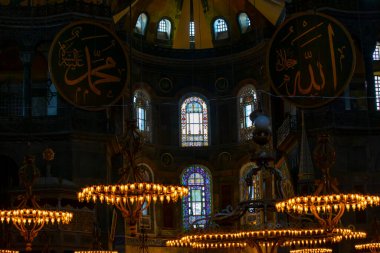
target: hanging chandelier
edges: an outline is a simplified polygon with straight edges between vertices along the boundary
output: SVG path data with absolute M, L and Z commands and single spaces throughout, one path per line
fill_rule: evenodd
M 19 253 L 19 251 L 13 250 L 4 249 L 0 249 L 0 253 Z
M 318 143 L 314 152 L 314 158 L 316 166 L 319 167 L 322 173 L 322 179 L 317 181 L 317 188 L 313 195 L 302 196 L 298 196 L 276 203 L 276 208 L 278 212 L 283 212 L 294 213 L 299 215 L 306 214 L 312 214 L 324 229 L 330 230 L 334 229 L 338 224 L 345 211 L 360 211 L 365 209 L 369 206 L 376 206 L 380 205 L 380 197 L 373 195 L 365 195 L 356 193 L 346 194 L 341 194 L 337 186 L 337 179 L 330 177 L 330 171 L 336 160 L 336 153 L 330 142 L 330 137 L 326 133 L 319 136 Z
M 145 171 L 138 166 L 137 159 L 143 146 L 143 138 L 137 128 L 134 119 L 128 122 L 125 134 L 118 143 L 119 151 L 117 151 L 123 155 L 124 165 L 120 170 L 121 177 L 117 184 L 101 185 L 94 185 L 83 188 L 78 194 L 78 200 L 81 202 L 105 203 L 114 206 L 121 211 L 123 217 L 128 219 L 132 237 L 137 234 L 137 222 L 142 215 L 142 211 L 148 208 L 153 203 L 160 201 L 161 203 L 165 201 L 170 202 L 175 202 L 188 194 L 188 188 L 181 186 L 159 184 L 148 182 L 145 176 Z
M 306 249 L 302 249 L 290 250 L 290 253 L 332 253 L 332 249 L 328 248 L 304 248 Z
M 375 253 L 380 252 L 380 242 L 371 242 L 373 243 L 359 244 L 355 245 L 355 249 L 360 252 L 368 252 Z
M 37 202 L 35 196 L 32 191 L 32 187 L 36 179 L 39 175 L 39 171 L 35 164 L 35 160 L 34 156 L 28 155 L 24 158 L 24 163 L 19 172 L 21 182 L 24 186 L 26 190 L 24 195 L 20 195 L 21 202 L 15 209 L 7 210 L 0 210 L 0 221 L 3 223 L 12 223 L 23 237 L 26 243 L 26 251 L 32 251 L 32 243 L 35 238 L 43 227 L 48 224 L 66 224 L 70 223 L 74 215 L 70 212 L 54 210 L 42 209 Z

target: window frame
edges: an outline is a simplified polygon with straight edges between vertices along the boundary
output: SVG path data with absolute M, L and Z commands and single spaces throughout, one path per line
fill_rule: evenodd
M 158 41 L 165 42 L 172 41 L 173 25 L 173 24 L 172 20 L 168 17 L 163 17 L 157 22 L 156 31 L 156 38 Z M 165 21 L 166 31 L 160 31 L 160 23 Z M 168 37 L 166 38 L 162 38 L 162 34 L 164 34 Z M 169 27 L 168 25 L 169 23 Z
M 244 106 L 249 103 L 247 103 L 241 102 L 241 99 L 245 100 L 244 99 L 249 93 L 249 92 L 253 91 L 254 95 L 253 102 L 252 101 L 253 108 L 251 109 L 251 113 L 255 111 L 258 105 L 258 98 L 256 89 L 254 85 L 250 83 L 246 84 L 240 88 L 237 94 L 238 124 L 238 136 L 239 142 L 242 142 L 250 140 L 249 139 L 248 135 L 252 133 L 254 128 L 253 123 L 251 120 L 251 124 L 248 128 L 246 126 L 247 119 L 250 120 L 250 116 L 245 114 Z M 242 126 L 243 123 L 243 128 Z
M 240 32 L 241 34 L 245 34 L 251 31 L 252 29 L 252 22 L 251 17 L 247 14 L 249 13 L 243 12 L 239 12 L 237 15 L 237 22 L 239 26 Z M 241 15 L 246 15 L 246 19 L 247 17 L 249 21 L 249 26 L 245 27 L 241 26 L 243 25 L 241 21 Z M 245 30 L 243 29 L 244 27 L 245 29 Z
M 203 228 L 207 223 L 207 218 L 211 216 L 213 207 L 212 188 L 213 188 L 212 175 L 210 171 L 206 166 L 199 164 L 191 164 L 182 171 L 180 179 L 183 186 L 187 186 L 189 189 L 189 195 L 185 196 L 182 200 L 182 224 L 185 231 L 196 228 Z M 191 198 L 192 187 L 187 183 L 193 174 L 201 174 L 203 177 L 203 184 L 194 185 L 197 187 L 203 187 L 204 189 L 201 188 L 202 191 L 201 196 L 202 196 L 204 192 L 204 206 L 202 206 L 202 210 L 200 215 L 191 215 L 189 211 L 189 207 L 194 208 L 194 206 L 189 206 L 192 201 L 188 199 Z M 202 221 L 202 224 L 189 223 L 192 216 L 204 216 L 204 218 L 197 219 Z M 198 221 L 196 219 L 193 221 Z M 202 171 L 202 173 L 198 172 Z
M 147 13 L 145 12 L 141 12 L 137 18 L 135 22 L 134 30 L 134 34 L 141 36 L 145 36 L 146 34 L 149 22 L 149 17 Z M 136 28 L 137 26 L 137 22 L 139 22 L 139 20 L 142 15 L 145 15 L 146 20 L 145 25 L 142 29 L 142 32 L 137 32 Z
M 219 16 L 214 18 L 211 24 L 211 29 L 214 42 L 215 41 L 222 41 L 229 40 L 230 38 L 230 26 L 226 19 L 223 17 Z M 223 20 L 226 27 L 226 30 L 224 31 L 216 31 L 216 25 L 215 23 L 219 20 Z M 222 37 L 220 38 L 217 37 Z
M 152 121 L 151 116 L 152 114 L 151 109 L 152 111 L 151 100 L 149 94 L 143 89 L 136 89 L 133 93 L 133 110 L 137 128 L 144 137 L 149 144 L 152 140 Z M 144 120 L 145 129 L 143 130 L 142 131 L 139 127 L 139 123 L 138 108 L 141 108 L 145 110 L 145 122 Z M 144 102 L 144 106 L 143 107 L 137 106 L 138 99 L 142 100 Z
M 179 146 L 182 148 L 197 148 L 208 147 L 210 144 L 210 111 L 209 109 L 210 107 L 205 97 L 199 94 L 191 93 L 193 94 L 188 94 L 181 99 L 179 105 Z M 202 110 L 202 119 L 201 126 L 206 132 L 207 130 L 206 136 L 204 132 L 203 134 L 203 138 L 200 145 L 190 145 L 195 143 L 194 142 L 188 141 L 184 142 L 183 140 L 183 136 L 182 129 L 184 128 L 183 117 L 183 110 L 186 109 L 182 107 L 187 107 L 188 103 L 184 106 L 185 102 L 191 98 L 196 98 L 204 103 L 204 106 L 206 106 L 206 113 L 203 107 Z M 206 115 L 207 117 L 207 123 L 206 121 L 207 126 L 205 128 L 204 116 Z M 185 122 L 186 126 L 185 126 L 187 129 L 187 121 Z M 187 131 L 186 134 L 187 136 Z

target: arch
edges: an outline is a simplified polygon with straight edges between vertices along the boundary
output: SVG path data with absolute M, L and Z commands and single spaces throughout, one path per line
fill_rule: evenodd
M 147 92 L 146 93 L 143 89 L 139 89 L 134 92 L 133 98 L 134 114 L 135 112 L 136 123 L 137 127 L 147 142 L 151 142 L 151 134 L 152 130 L 151 121 L 151 101 L 149 96 Z
M 166 18 L 162 18 L 158 23 L 157 30 L 157 39 L 162 40 L 170 40 L 171 38 L 171 32 L 172 24 L 170 20 Z
M 211 214 L 212 206 L 212 177 L 210 172 L 208 168 L 202 165 L 198 164 L 193 164 L 184 169 L 181 175 L 181 184 L 189 188 L 189 195 L 183 198 L 182 203 L 183 225 L 184 229 L 187 230 L 195 228 L 205 228 L 207 221 Z
M 148 17 L 146 13 L 142 12 L 138 17 L 136 21 L 135 27 L 134 30 L 135 33 L 143 36 L 145 35 L 148 22 Z
M 238 126 L 239 132 L 239 139 L 241 142 L 249 140 L 252 138 L 252 134 L 254 127 L 252 122 L 250 118 L 251 113 L 256 110 L 257 106 L 257 93 L 255 87 L 251 84 L 247 84 L 240 89 L 237 95 L 238 99 L 237 101 L 238 115 L 239 115 L 238 120 L 239 128 Z
M 180 125 L 181 123 L 180 132 L 180 142 L 182 147 L 208 146 L 209 142 L 208 112 L 208 106 L 203 98 L 197 95 L 189 95 L 183 99 L 180 105 Z
M 243 12 L 242 11 L 239 15 L 238 13 L 238 17 L 237 17 L 240 30 L 242 34 L 246 33 L 251 30 L 251 21 L 247 13 Z
M 213 29 L 214 40 L 221 40 L 228 39 L 229 37 L 229 31 L 227 23 L 225 19 L 220 17 L 218 18 L 216 18 L 213 22 L 212 31 Z

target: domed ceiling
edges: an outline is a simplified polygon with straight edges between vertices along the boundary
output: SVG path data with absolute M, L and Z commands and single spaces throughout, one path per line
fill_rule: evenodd
M 143 21 L 146 25 L 140 33 L 142 42 L 154 45 L 170 47 L 176 49 L 187 49 L 192 48 L 196 49 L 211 48 L 218 44 L 227 44 L 225 42 L 232 44 L 240 40 L 245 33 L 252 32 L 257 28 L 269 23 L 276 24 L 281 20 L 284 14 L 284 8 L 285 4 L 283 0 L 136 0 L 126 6 L 126 3 L 119 5 L 113 17 L 115 23 L 124 26 L 125 31 L 130 31 L 131 27 L 136 35 L 136 24 Z M 167 42 L 158 35 L 161 20 L 167 20 L 168 24 L 164 25 L 171 28 L 167 35 Z M 215 25 L 221 19 L 225 21 L 226 32 L 221 39 L 217 38 Z M 242 14 L 249 19 L 249 29 L 242 28 L 242 22 L 238 15 Z M 128 13 L 131 6 L 132 18 Z M 141 20 L 141 14 L 145 16 Z M 189 32 L 191 28 L 194 32 Z

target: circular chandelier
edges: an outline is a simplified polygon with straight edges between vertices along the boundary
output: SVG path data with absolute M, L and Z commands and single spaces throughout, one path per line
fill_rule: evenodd
M 0 221 L 4 223 L 5 222 L 9 223 L 12 222 L 20 230 L 24 230 L 28 226 L 32 225 L 36 227 L 35 230 L 40 230 L 45 224 L 49 223 L 54 224 L 54 223 L 61 224 L 68 224 L 72 220 L 73 214 L 70 212 L 59 211 L 36 209 L 16 209 L 12 210 L 0 210 Z
M 371 253 L 379 252 L 380 250 L 380 243 L 378 242 L 371 242 L 373 243 L 359 244 L 355 245 L 355 249 L 358 251 L 365 252 L 373 252 Z
M 132 120 L 128 122 L 125 134 L 122 137 L 117 144 L 117 153 L 123 154 L 123 167 L 119 169 L 121 176 L 117 184 L 101 185 L 94 185 L 83 188 L 78 194 L 78 200 L 81 202 L 99 202 L 114 206 L 121 211 L 123 217 L 128 220 L 132 237 L 137 234 L 137 222 L 142 215 L 142 211 L 147 209 L 152 203 L 170 201 L 175 202 L 188 194 L 188 188 L 181 186 L 156 184 L 148 181 L 145 175 L 146 171 L 140 168 L 137 162 L 143 143 L 143 137 L 136 127 L 136 122 Z
M 15 250 L 1 249 L 0 248 L 0 253 L 19 253 L 19 251 Z
M 16 209 L 8 210 L 0 210 L 0 221 L 3 223 L 12 223 L 23 237 L 26 243 L 26 251 L 32 251 L 32 243 L 39 232 L 46 224 L 66 224 L 70 223 L 73 217 L 73 213 L 64 211 L 51 210 L 47 209 L 42 209 L 38 204 L 35 196 L 32 191 L 32 187 L 34 182 L 39 175 L 39 171 L 35 164 L 35 156 L 27 155 L 24 160 L 24 165 L 19 169 L 20 180 L 26 190 L 24 195 L 17 196 L 21 201 Z
M 254 247 L 260 251 L 262 247 L 271 248 L 273 249 L 279 246 L 313 246 L 322 245 L 328 243 L 337 243 L 345 239 L 357 239 L 366 237 L 366 233 L 362 232 L 354 232 L 350 229 L 337 228 L 330 232 L 319 228 L 317 229 L 277 229 L 255 230 L 224 233 L 207 233 L 186 235 L 177 240 L 171 240 L 166 242 L 166 246 L 171 247 L 189 247 L 194 248 L 202 246 L 204 248 L 224 247 L 223 246 L 230 248 L 243 248 L 249 245 Z
M 81 251 L 74 251 L 74 253 L 118 253 L 118 251 L 101 250 L 100 250 L 85 250 Z
M 339 192 L 336 179 L 330 176 L 330 171 L 334 164 L 336 159 L 336 153 L 330 142 L 330 136 L 326 134 L 319 135 L 318 143 L 313 154 L 316 166 L 319 167 L 322 173 L 322 179 L 317 180 L 317 187 L 313 195 L 302 196 L 298 196 L 276 203 L 275 207 L 278 212 L 294 213 L 299 215 L 306 214 L 311 214 L 315 217 L 322 227 L 330 231 L 334 229 L 338 224 L 345 211 L 358 211 L 363 210 L 369 206 L 376 206 L 380 205 L 380 196 L 357 194 L 358 193 L 344 194 Z
M 332 249 L 328 248 L 304 248 L 306 249 L 302 249 L 290 250 L 290 253 L 332 253 Z
M 312 213 L 323 226 L 332 229 L 337 225 L 345 210 L 350 211 L 358 211 L 363 210 L 369 206 L 380 205 L 380 197 L 376 196 L 357 194 L 330 194 L 326 195 L 312 195 L 295 197 L 276 203 L 276 211 L 300 214 L 305 214 Z M 324 217 L 326 213 L 328 217 Z
M 79 201 L 95 202 L 98 201 L 102 204 L 104 202 L 108 204 L 114 205 L 122 209 L 127 205 L 133 204 L 138 202 L 142 203 L 146 201 L 149 206 L 151 201 L 156 202 L 157 200 L 170 202 L 171 201 L 175 202 L 179 199 L 188 194 L 188 187 L 166 185 L 142 182 L 138 183 L 112 185 L 96 185 L 84 188 L 78 194 Z

